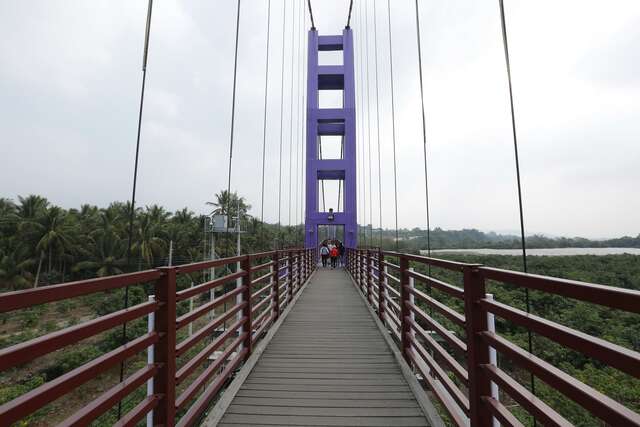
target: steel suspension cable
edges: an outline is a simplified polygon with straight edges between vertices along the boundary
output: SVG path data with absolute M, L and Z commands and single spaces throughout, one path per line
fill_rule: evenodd
M 283 25 L 282 48 L 281 82 L 280 115 L 280 129 L 279 162 L 279 170 L 278 193 L 278 213 L 277 236 L 277 248 L 280 248 L 281 224 L 281 213 L 282 203 L 281 199 L 282 189 L 282 165 L 283 143 L 283 120 L 284 112 L 283 114 L 284 98 L 284 77 L 285 55 L 286 27 L 286 0 L 283 0 Z
M 520 226 L 522 250 L 522 254 L 523 272 L 528 273 L 527 263 L 525 233 L 522 194 L 522 189 L 519 162 L 516 125 L 512 84 L 510 61 L 504 6 L 503 0 L 499 0 L 499 4 L 503 45 L 507 75 L 511 117 L 512 132 L 514 147 L 514 153 L 516 172 L 517 185 Z M 528 288 L 525 288 L 525 300 L 527 313 L 530 313 L 531 308 Z M 528 351 L 533 354 L 532 332 L 528 329 Z M 530 381 L 531 391 L 535 396 L 535 380 L 533 374 L 531 374 Z M 534 426 L 536 422 L 534 417 Z
M 312 9 L 311 2 L 311 0 L 308 0 L 307 3 L 308 6 L 308 10 L 312 26 L 311 29 L 314 30 L 315 30 L 315 26 Z
M 147 69 L 148 50 L 150 35 L 153 0 L 149 0 L 148 4 L 145 31 L 142 66 L 142 78 L 139 105 L 136 144 L 134 166 L 132 189 L 132 193 L 130 205 L 127 250 L 127 268 L 131 263 L 134 219 L 135 217 L 135 207 L 140 146 L 143 111 Z M 122 332 L 121 336 L 122 344 L 126 343 L 127 333 L 127 322 L 122 324 Z M 122 382 L 125 374 L 125 360 L 120 363 L 119 382 Z M 129 286 L 126 286 L 124 296 L 124 309 L 128 308 L 129 296 Z M 122 409 L 122 401 L 118 400 L 117 419 L 121 419 Z
M 353 4 L 353 0 L 350 0 L 349 8 L 348 10 L 348 14 L 347 23 L 345 28 L 349 29 L 350 27 L 350 23 L 352 12 Z
M 307 50 L 306 43 L 304 43 L 306 31 L 306 23 L 305 14 L 306 10 L 302 10 L 302 31 L 300 32 L 300 36 L 303 43 L 302 52 L 302 80 L 301 84 L 302 96 L 302 104 L 301 108 L 302 112 L 302 125 L 300 129 L 302 144 L 300 151 L 300 207 L 301 229 L 301 246 L 304 247 L 305 235 L 305 222 L 304 211 L 305 199 L 304 199 L 306 183 L 305 176 L 305 155 L 307 144 L 306 131 L 307 127 L 306 104 L 306 95 L 307 91 L 304 82 L 305 82 L 307 58 Z
M 295 50 L 295 18 L 296 2 L 294 1 L 292 9 L 292 22 L 291 55 L 291 64 L 290 77 L 291 81 L 290 90 L 290 101 L 289 120 L 290 124 L 289 145 L 289 185 L 288 208 L 288 225 L 290 229 L 292 224 L 291 219 L 292 187 L 292 169 L 293 161 L 292 163 L 293 141 L 293 111 L 294 89 L 294 72 Z
M 298 70 L 297 83 L 298 87 L 297 106 L 297 136 L 296 159 L 296 180 L 297 184 L 296 193 L 296 204 L 295 208 L 296 212 L 296 229 L 300 225 L 299 218 L 300 209 L 298 204 L 302 202 L 301 191 L 303 183 L 302 177 L 300 174 L 301 159 L 300 161 L 301 144 L 304 142 L 300 131 L 301 129 L 300 122 L 302 114 L 302 70 L 303 66 L 302 47 L 302 39 L 304 19 L 304 11 L 303 7 L 299 7 L 299 25 L 297 37 L 298 37 Z
M 228 175 L 227 198 L 227 221 L 226 232 L 229 245 L 229 249 L 231 246 L 231 242 L 229 234 L 229 229 L 231 209 L 231 187 L 232 167 L 233 149 L 234 141 L 235 119 L 236 98 L 237 78 L 238 50 L 241 0 L 238 0 L 237 10 L 235 44 L 234 63 L 233 81 L 232 94 L 232 106 L 230 130 L 230 141 L 229 156 Z M 238 214 L 238 224 L 240 221 L 240 213 L 238 209 L 237 216 Z M 239 203 L 239 195 L 237 195 Z
M 301 243 L 304 248 L 305 242 L 305 201 L 306 177 L 305 172 L 306 135 L 306 86 L 305 81 L 308 53 L 307 48 L 307 44 L 303 43 L 302 79 L 301 95 L 302 97 L 302 120 L 303 124 L 300 130 L 302 138 L 301 157 L 301 199 L 300 208 L 302 225 L 301 226 Z M 306 25 L 305 12 L 303 9 L 302 14 L 302 22 L 303 24 L 301 34 L 302 41 L 304 42 L 306 33 Z
M 363 210 L 362 214 L 363 224 L 363 234 L 364 246 L 367 247 L 367 237 L 366 228 L 367 224 L 366 207 L 366 190 L 365 154 L 364 137 L 365 129 L 364 119 L 362 122 L 362 133 L 363 135 L 361 147 L 362 161 L 361 165 L 362 175 L 362 204 Z M 361 87 L 363 88 L 361 96 L 362 114 L 364 114 L 365 105 L 365 101 L 364 97 L 365 93 L 364 86 L 364 53 L 362 49 L 360 49 L 360 67 Z M 360 3 L 359 12 L 360 27 L 364 28 L 362 16 L 363 12 L 363 8 Z
M 271 0 L 268 0 L 267 11 L 267 26 L 266 49 L 265 87 L 264 102 L 263 132 L 262 162 L 261 198 L 261 223 L 264 223 L 264 198 L 265 176 L 266 141 L 268 94 L 269 63 L 270 37 L 271 4 Z
M 295 197 L 294 210 L 294 219 L 295 227 L 297 227 L 298 221 L 298 208 L 297 208 L 299 199 L 298 195 L 299 183 L 299 150 L 300 138 L 299 132 L 300 114 L 299 108 L 300 104 L 299 99 L 299 64 L 301 59 L 300 56 L 300 44 L 299 34 L 301 25 L 300 20 L 300 13 L 303 7 L 299 7 L 298 14 L 295 19 L 298 21 L 298 32 L 294 32 L 294 36 L 298 43 L 297 56 L 298 60 L 296 63 L 296 74 L 295 81 L 297 93 L 295 97 L 296 101 L 295 115 L 296 119 L 295 134 L 296 145 L 295 148 L 296 152 L 295 159 L 296 164 L 295 169 L 295 188 L 294 192 Z M 292 75 L 292 84 L 294 79 Z
M 366 78 L 367 91 L 366 89 L 367 99 L 367 134 L 368 156 L 369 187 L 369 245 L 373 244 L 372 236 L 373 230 L 372 226 L 373 220 L 373 210 L 372 187 L 373 183 L 372 179 L 371 156 L 371 135 L 370 112 L 370 98 L 369 65 L 369 48 L 368 25 L 368 2 L 365 0 L 365 22 L 364 20 L 365 36 Z
M 394 185 L 395 224 L 395 244 L 396 252 L 398 249 L 399 242 L 398 215 L 398 206 L 397 183 L 397 167 L 396 144 L 395 115 L 394 87 L 393 72 L 393 61 L 392 38 L 391 15 L 390 0 L 387 0 L 388 12 L 388 30 L 389 52 L 390 77 L 391 95 L 392 126 L 393 157 Z
M 378 62 L 377 47 L 377 11 L 376 0 L 373 0 L 373 5 L 374 13 L 373 11 L 374 25 L 374 55 L 375 65 L 376 109 L 376 122 L 377 138 L 378 160 L 378 180 L 379 214 L 379 246 L 382 247 L 382 196 L 382 188 L 381 181 L 382 177 L 381 172 L 381 154 L 380 131 L 380 121 L 379 98 Z
M 360 117 L 360 114 L 357 114 L 356 121 L 357 128 L 355 145 L 356 143 L 356 175 L 357 197 L 357 211 L 358 216 L 357 223 L 357 230 L 358 240 L 361 240 L 361 224 L 363 208 L 361 210 L 362 204 L 362 183 L 360 176 L 362 166 L 360 163 L 360 153 L 361 147 L 360 140 L 364 131 Z M 363 109 L 362 102 L 362 94 L 360 90 L 361 86 L 361 78 L 360 80 L 360 84 L 357 85 L 355 91 L 357 106 L 356 111 L 361 113 Z M 359 57 L 360 59 L 360 51 L 358 48 L 357 53 L 354 49 L 354 59 L 355 73 L 361 76 L 360 71 L 361 71 Z M 360 15 L 361 3 L 357 2 L 357 21 L 356 25 L 359 32 L 361 22 Z M 359 44 L 359 33 L 354 43 L 354 47 Z M 355 82 L 356 76 L 355 75 L 354 80 Z
M 430 226 L 429 191 L 428 180 L 427 151 L 426 121 L 424 101 L 423 69 L 422 60 L 421 35 L 418 0 L 415 0 L 416 26 L 417 45 L 418 55 L 418 65 L 420 88 L 421 109 L 422 115 L 423 146 L 424 164 L 425 195 L 426 207 L 427 242 L 427 248 L 428 256 L 431 257 Z M 429 267 L 429 275 L 430 273 L 430 264 Z

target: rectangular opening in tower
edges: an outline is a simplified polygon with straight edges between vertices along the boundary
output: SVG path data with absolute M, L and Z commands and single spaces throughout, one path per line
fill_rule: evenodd
M 344 62 L 343 57 L 343 51 L 318 51 L 318 65 L 343 65 Z
M 338 240 L 344 243 L 344 225 L 339 225 L 323 224 L 317 226 L 317 230 L 318 240 L 321 245 L 324 241 L 328 243 L 329 240 Z
M 318 210 L 321 212 L 329 212 L 332 208 L 334 213 L 339 213 L 344 212 L 344 179 L 318 179 Z
M 344 159 L 344 137 L 336 135 L 319 135 L 317 139 L 318 144 L 317 145 L 318 150 L 317 155 L 319 160 L 340 159 Z
M 344 104 L 344 90 L 338 89 L 340 90 L 319 90 L 318 99 L 318 107 L 322 109 L 342 109 Z

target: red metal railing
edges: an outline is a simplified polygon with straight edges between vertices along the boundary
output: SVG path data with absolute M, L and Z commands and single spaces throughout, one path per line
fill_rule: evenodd
M 153 425 L 188 426 L 196 424 L 236 371 L 250 355 L 254 346 L 289 304 L 315 268 L 315 252 L 311 249 L 290 249 L 234 257 L 69 283 L 22 291 L 0 294 L 0 313 L 4 313 L 90 294 L 149 283 L 154 287 L 155 299 L 0 350 L 0 373 L 123 324 L 154 313 L 154 329 L 133 339 L 107 353 L 0 406 L 1 425 L 11 425 L 124 361 L 154 346 L 154 360 L 131 374 L 64 421 L 64 425 L 87 425 L 153 378 L 153 391 L 119 420 L 118 425 L 134 426 L 153 409 Z M 178 277 L 215 268 L 235 265 L 235 271 L 183 290 L 177 291 Z M 179 302 L 222 288 L 221 295 L 180 316 L 176 315 Z M 195 322 L 201 323 L 207 314 L 212 318 L 182 340 L 178 339 L 183 329 Z M 227 323 L 231 323 L 220 336 L 214 337 L 214 332 Z M 224 305 L 224 312 L 216 317 L 214 309 Z M 210 356 L 220 349 L 221 354 L 209 364 Z M 224 290 L 234 282 L 237 286 Z
M 491 281 L 534 290 L 634 313 L 640 313 L 640 292 L 631 290 L 498 269 L 376 249 L 348 250 L 347 268 L 356 283 L 400 347 L 404 358 L 420 375 L 456 425 L 490 426 L 494 417 L 504 425 L 522 425 L 492 391 L 492 382 L 544 425 L 567 426 L 571 423 L 505 372 L 490 361 L 490 348 L 494 349 L 513 364 L 525 370 L 585 409 L 608 425 L 640 426 L 640 415 L 625 406 L 578 380 L 491 330 L 488 323 L 489 313 L 582 354 L 600 361 L 636 378 L 640 378 L 640 353 L 631 350 L 493 300 L 486 293 L 486 282 Z M 456 286 L 415 270 L 432 268 L 448 270 L 460 274 L 463 288 Z M 429 294 L 432 289 L 447 297 L 448 305 Z M 429 292 L 420 290 L 416 283 Z M 427 307 L 428 313 L 420 307 Z

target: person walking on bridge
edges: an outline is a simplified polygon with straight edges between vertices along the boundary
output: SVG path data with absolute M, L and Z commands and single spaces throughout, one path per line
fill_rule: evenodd
M 339 250 L 338 249 L 334 244 L 330 250 L 331 266 L 331 267 L 335 269 L 336 267 L 339 254 Z
M 328 247 L 327 247 L 326 243 L 323 243 L 320 248 L 320 253 L 323 267 L 327 267 L 327 260 L 329 256 L 330 252 Z

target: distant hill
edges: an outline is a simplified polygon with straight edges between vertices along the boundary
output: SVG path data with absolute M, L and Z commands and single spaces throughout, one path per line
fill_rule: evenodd
M 477 249 L 481 248 L 502 249 L 521 248 L 519 236 L 499 234 L 494 232 L 484 232 L 476 229 L 446 230 L 435 228 L 430 232 L 431 249 Z M 537 234 L 526 237 L 527 248 L 563 248 L 574 247 L 579 248 L 594 247 L 626 247 L 640 248 L 640 234 L 635 237 L 627 236 L 618 238 L 593 240 L 579 237 L 568 238 L 564 237 L 554 237 Z M 413 229 L 401 229 L 398 233 L 400 246 L 407 249 L 423 249 L 427 247 L 427 234 L 426 230 L 415 228 Z M 393 242 L 395 238 L 395 230 L 384 229 L 382 233 L 386 246 Z M 379 237 L 380 230 L 373 229 L 373 236 L 376 243 Z

